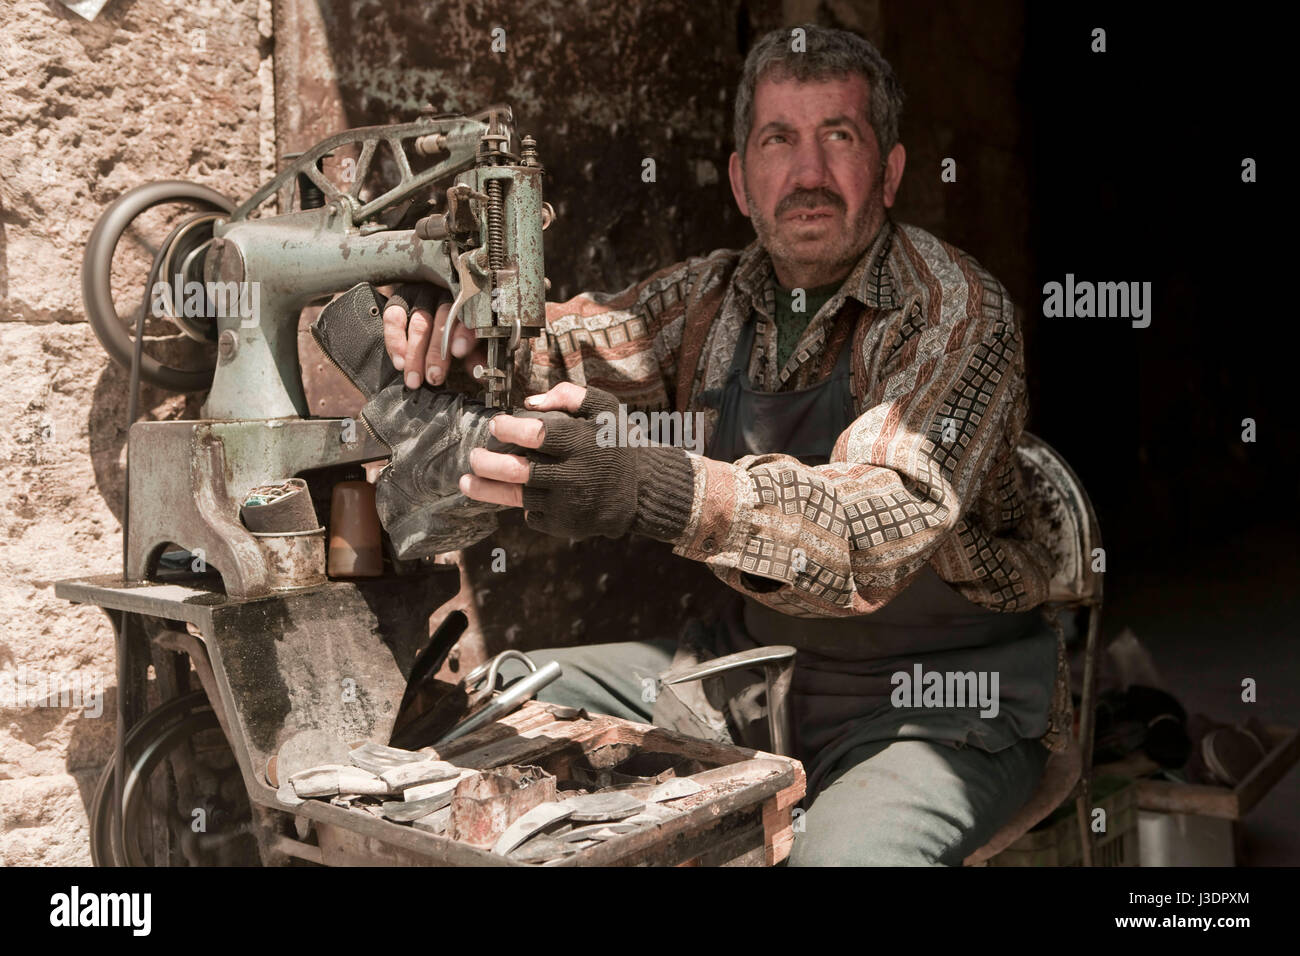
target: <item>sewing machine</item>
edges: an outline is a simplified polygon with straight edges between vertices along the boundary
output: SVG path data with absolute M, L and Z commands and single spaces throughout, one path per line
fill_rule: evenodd
M 160 183 L 134 190 L 107 210 L 88 243 L 83 283 L 90 321 L 112 356 L 151 383 L 178 390 L 210 389 L 198 421 L 137 422 L 130 430 L 128 508 L 124 562 L 126 581 L 148 580 L 166 544 L 176 544 L 220 571 L 228 595 L 248 598 L 325 580 L 323 533 L 277 536 L 254 535 L 240 522 L 240 505 L 249 489 L 313 470 L 383 458 L 388 450 L 350 419 L 310 417 L 296 345 L 299 317 L 306 305 L 359 283 L 428 282 L 450 290 L 455 298 L 440 346 L 445 356 L 453 326 L 460 322 L 486 344 L 487 361 L 475 370 L 487 407 L 511 407 L 511 369 L 515 352 L 544 328 L 546 287 L 541 234 L 555 215 L 542 198 L 542 167 L 530 136 L 516 143 L 510 108 L 498 105 L 471 116 L 425 114 L 413 123 L 355 129 L 328 138 L 301 155 L 245 202 L 232 209 L 222 196 L 189 184 Z M 181 198 L 209 207 L 178 224 L 156 254 L 150 282 L 150 305 L 192 338 L 216 343 L 216 363 L 208 384 L 203 373 L 181 372 L 134 353 L 108 291 L 113 251 L 135 216 L 154 205 Z M 351 185 L 345 192 L 321 172 L 325 157 L 346 152 Z M 396 183 L 373 189 L 381 149 L 396 168 Z M 279 215 L 266 213 L 271 198 L 278 197 Z M 418 173 L 412 163 L 428 160 Z
M 267 783 L 267 763 L 284 741 L 307 731 L 343 741 L 390 739 L 411 682 L 430 678 L 459 632 L 429 638 L 429 617 L 460 589 L 455 565 L 389 562 L 377 579 L 326 580 L 325 527 L 285 534 L 256 533 L 240 519 L 250 490 L 299 477 L 326 503 L 332 483 L 362 463 L 387 457 L 389 450 L 349 417 L 311 417 L 300 367 L 297 333 L 304 308 L 359 284 L 432 283 L 455 295 L 442 352 L 457 321 L 486 343 L 486 362 L 475 371 L 487 406 L 510 408 L 512 358 L 545 324 L 542 234 L 554 214 L 542 198 L 542 168 L 532 139 L 516 140 L 510 108 L 498 106 L 470 116 L 423 114 L 412 123 L 349 130 L 316 144 L 240 205 L 206 187 L 184 182 L 150 183 L 128 191 L 105 210 L 87 242 L 82 289 L 90 323 L 111 357 L 131 371 L 123 571 L 56 582 L 58 596 L 106 610 L 116 633 L 118 712 L 116 750 L 97 787 L 91 815 L 92 857 L 98 865 L 321 861 L 321 848 L 300 842 L 309 823 L 286 812 Z M 115 253 L 124 235 L 154 206 L 195 206 L 155 248 L 145 303 L 132 324 L 117 313 L 111 282 Z M 171 367 L 143 350 L 149 313 L 200 343 L 215 360 L 201 369 Z M 173 391 L 208 393 L 197 420 L 135 422 L 140 381 Z M 151 817 L 160 795 L 172 809 L 161 846 Z M 175 808 L 203 807 L 209 827 L 196 832 Z M 338 186 L 322 170 L 330 155 L 346 175 Z M 213 749 L 199 744 L 218 727 L 224 739 Z M 219 766 L 195 772 L 205 753 L 219 757 Z M 148 710 L 152 686 L 163 706 Z

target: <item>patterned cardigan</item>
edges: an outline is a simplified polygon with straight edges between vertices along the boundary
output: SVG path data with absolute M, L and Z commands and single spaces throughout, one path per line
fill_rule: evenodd
M 785 613 L 806 618 L 866 615 L 886 604 L 926 562 L 967 600 L 996 611 L 1023 611 L 1045 601 L 1052 569 L 1047 550 L 1032 539 L 1014 454 L 1027 412 L 1021 336 L 1006 289 L 970 256 L 921 229 L 887 222 L 841 287 L 808 324 L 785 368 L 777 368 L 772 261 L 756 242 L 743 250 L 721 250 L 668 267 L 617 294 L 585 293 L 547 307 L 548 335 L 537 338 L 517 371 L 530 395 L 565 380 L 606 389 L 634 410 L 698 412 L 709 437 L 718 413 L 701 401 L 702 393 L 722 386 L 744 322 L 757 321 L 749 372 L 754 388 L 772 391 L 805 387 L 827 378 L 845 344 L 851 351 L 851 384 L 857 418 L 838 438 L 828 464 L 813 467 L 781 454 L 748 456 L 732 463 L 693 455 L 694 497 L 690 521 L 673 546 L 676 554 L 704 562 L 729 586 Z M 775 590 L 747 588 L 745 575 L 769 579 Z

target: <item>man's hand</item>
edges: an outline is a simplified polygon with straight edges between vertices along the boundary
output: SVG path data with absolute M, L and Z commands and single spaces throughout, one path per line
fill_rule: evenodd
M 473 475 L 463 475 L 458 486 L 466 496 L 482 502 L 525 508 L 525 521 L 532 528 L 561 537 L 582 538 L 598 535 L 615 538 L 632 531 L 667 541 L 679 536 L 689 519 L 694 487 L 694 470 L 684 450 L 672 446 L 628 447 L 600 436 L 605 414 L 617 416 L 618 401 L 611 393 L 563 382 L 544 394 L 525 398 L 525 408 L 542 414 L 533 418 L 498 414 L 489 427 L 496 440 L 532 450 L 523 455 L 501 454 L 477 447 L 468 456 Z
M 514 507 L 523 507 L 523 490 L 530 477 L 531 462 L 522 455 L 499 454 L 479 447 L 470 453 L 469 460 L 474 473 L 462 476 L 459 489 L 469 497 L 480 501 Z M 544 417 L 522 417 L 500 414 L 493 419 L 490 429 L 493 436 L 502 442 L 540 451 L 546 439 L 546 422 Z M 588 389 L 565 381 L 542 395 L 527 396 L 524 401 L 525 408 L 538 413 L 558 412 L 576 415 L 586 399 Z
M 440 385 L 446 380 L 447 369 L 452 358 L 463 359 L 467 371 L 487 360 L 473 333 L 458 323 L 452 334 L 449 356 L 444 359 L 439 351 L 444 329 L 450 312 L 445 290 L 429 284 L 406 284 L 398 287 L 388 301 L 383 314 L 385 348 L 395 368 L 404 374 L 405 386 L 411 389 L 419 388 L 422 379 L 435 386 Z

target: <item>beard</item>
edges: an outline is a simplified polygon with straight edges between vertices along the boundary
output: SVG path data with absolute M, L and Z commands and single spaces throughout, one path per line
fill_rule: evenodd
M 878 178 L 864 204 L 851 219 L 845 219 L 847 211 L 843 198 L 828 189 L 797 190 L 781 200 L 770 218 L 760 211 L 746 183 L 745 193 L 755 231 L 760 243 L 775 262 L 805 268 L 812 266 L 830 274 L 844 271 L 855 263 L 866 250 L 883 222 L 883 179 Z M 830 227 L 820 239 L 800 238 L 799 233 L 808 227 L 797 220 L 782 219 L 787 213 L 800 208 L 812 208 L 824 205 L 838 212 L 843 226 L 839 229 L 834 218 L 829 222 Z

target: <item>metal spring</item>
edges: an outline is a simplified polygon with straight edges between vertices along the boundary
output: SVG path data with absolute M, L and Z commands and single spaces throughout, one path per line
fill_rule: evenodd
M 487 194 L 489 198 L 488 209 L 488 251 L 490 268 L 495 271 L 504 267 L 504 224 L 502 183 L 500 179 L 490 179 L 486 185 Z

